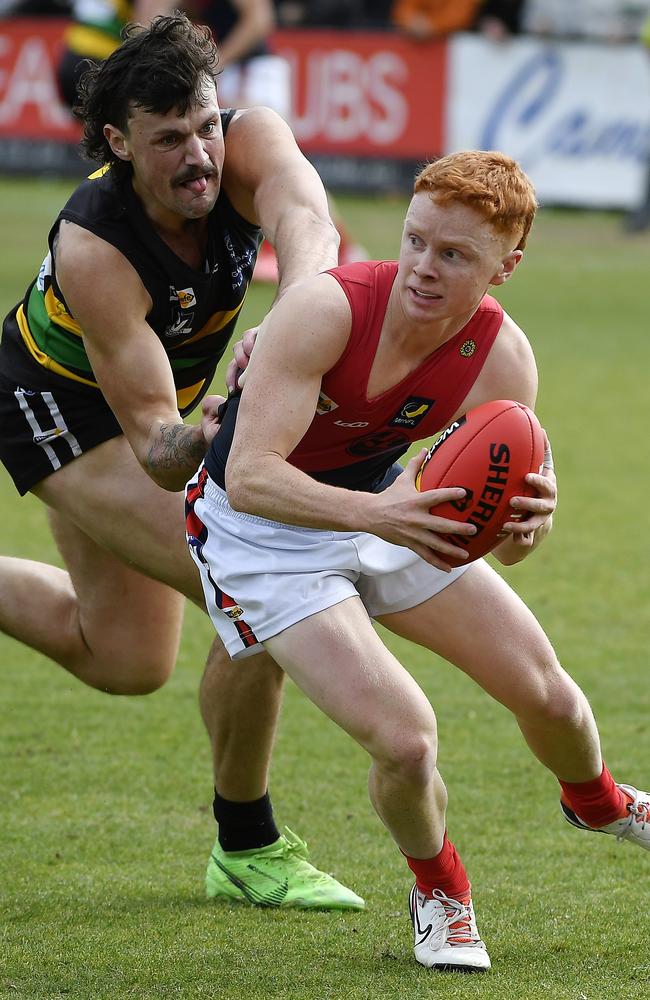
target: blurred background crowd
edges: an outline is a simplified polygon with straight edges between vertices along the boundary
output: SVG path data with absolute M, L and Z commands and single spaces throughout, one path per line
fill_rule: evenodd
M 120 42 L 120 31 L 129 20 L 146 24 L 154 16 L 181 7 L 189 16 L 210 26 L 220 48 L 220 98 L 223 106 L 269 105 L 290 121 L 299 142 L 331 188 L 381 190 L 409 187 L 415 163 L 456 147 L 504 148 L 528 167 L 545 203 L 627 209 L 625 228 L 633 232 L 650 228 L 650 0 L 262 0 L 0 0 L 0 20 L 5 26 L 4 59 L 10 67 L 0 75 L 0 171 L 71 170 L 54 139 L 70 140 L 70 112 L 85 59 L 104 59 Z M 43 25 L 61 22 L 56 42 L 29 40 L 18 22 Z M 51 59 L 56 79 L 52 84 L 43 65 Z M 322 34 L 326 29 L 345 33 L 337 38 Z
M 403 31 L 412 37 L 426 39 L 459 31 L 478 31 L 496 40 L 523 33 L 554 37 L 586 38 L 622 41 L 640 37 L 645 19 L 650 15 L 650 0 L 497 0 L 273 0 L 273 16 L 278 27 L 309 27 L 358 28 Z M 0 0 L 0 16 L 70 16 L 77 5 L 74 0 Z M 219 5 L 206 0 L 194 0 L 191 6 L 192 13 L 209 21 L 212 8 Z M 116 5 L 126 8 L 133 5 L 121 3 Z

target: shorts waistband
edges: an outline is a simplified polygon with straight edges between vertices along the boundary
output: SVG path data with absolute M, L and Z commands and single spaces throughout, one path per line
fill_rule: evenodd
M 279 522 L 260 517 L 241 511 L 234 510 L 228 501 L 226 492 L 208 476 L 204 488 L 204 495 L 214 506 L 216 510 L 234 519 L 263 526 L 290 531 L 303 533 L 324 533 L 331 535 L 331 531 L 327 529 L 312 528 L 288 524 L 284 522 Z

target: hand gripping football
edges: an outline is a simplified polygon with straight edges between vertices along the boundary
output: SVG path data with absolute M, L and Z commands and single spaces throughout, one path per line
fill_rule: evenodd
M 461 500 L 439 504 L 431 509 L 438 516 L 476 525 L 477 531 L 472 537 L 445 536 L 469 553 L 469 560 L 455 560 L 445 556 L 450 565 L 461 565 L 485 555 L 503 540 L 498 537 L 505 522 L 523 517 L 509 506 L 513 496 L 535 496 L 535 491 L 523 478 L 529 473 L 541 471 L 544 455 L 544 433 L 534 413 L 525 405 L 509 400 L 497 400 L 476 407 L 457 419 L 442 433 L 425 458 L 416 478 L 416 486 L 421 491 L 450 487 L 464 487 L 468 494 Z

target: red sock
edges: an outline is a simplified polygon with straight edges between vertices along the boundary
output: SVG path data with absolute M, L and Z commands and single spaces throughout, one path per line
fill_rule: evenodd
M 418 889 L 423 893 L 431 897 L 434 888 L 441 889 L 446 895 L 456 899 L 464 899 L 470 895 L 470 885 L 465 868 L 454 846 L 448 839 L 445 832 L 442 850 L 432 859 L 418 859 L 405 855 L 409 867 L 415 876 Z
M 576 783 L 560 781 L 563 799 L 584 823 L 593 828 L 603 827 L 625 816 L 628 799 L 623 791 L 616 785 L 612 776 L 604 762 L 602 772 L 598 778 L 585 782 Z

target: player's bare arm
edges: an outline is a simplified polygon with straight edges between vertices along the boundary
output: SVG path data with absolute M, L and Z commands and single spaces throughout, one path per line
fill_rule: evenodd
M 278 298 L 292 285 L 321 271 L 337 265 L 339 236 L 330 217 L 326 193 L 318 174 L 299 150 L 290 128 L 279 115 L 267 108 L 254 108 L 239 113 L 229 126 L 226 141 L 223 186 L 234 205 L 243 216 L 261 227 L 265 236 L 274 247 L 278 258 L 280 280 Z
M 462 489 L 417 492 L 414 481 L 418 463 L 413 461 L 399 481 L 380 495 L 345 490 L 317 482 L 285 461 L 307 430 L 314 416 L 322 378 L 339 360 L 349 338 L 351 319 L 347 298 L 336 281 L 330 275 L 320 275 L 285 295 L 265 321 L 264 335 L 256 342 L 239 408 L 237 425 L 226 471 L 226 487 L 232 507 L 274 520 L 307 527 L 370 532 L 397 544 L 407 545 L 437 566 L 437 552 L 463 557 L 463 550 L 445 541 L 440 535 L 460 531 L 458 523 L 430 515 L 431 504 L 465 496 Z M 464 525 L 461 530 L 469 535 L 475 531 L 473 525 Z
M 231 0 L 232 6 L 236 8 L 238 15 L 238 20 L 225 39 L 219 42 L 219 66 L 224 67 L 245 57 L 261 42 L 269 35 L 275 24 L 275 11 L 271 0 Z
M 523 332 L 505 312 L 503 324 L 481 374 L 461 408 L 465 410 L 493 399 L 513 399 L 535 409 L 538 381 L 537 367 L 531 345 Z M 513 497 L 513 514 L 528 514 L 524 522 L 513 520 L 503 526 L 508 536 L 492 553 L 503 565 L 511 565 L 520 561 L 536 549 L 552 529 L 552 516 L 557 503 L 557 488 L 549 444 L 541 474 L 529 474 L 526 481 L 536 489 L 537 497 Z
M 57 273 L 61 289 L 71 312 L 81 327 L 85 345 L 97 382 L 119 422 L 140 464 L 157 484 L 171 491 L 181 490 L 204 456 L 210 441 L 218 429 L 216 410 L 220 397 L 204 400 L 204 418 L 198 426 L 184 425 L 178 411 L 171 369 L 163 347 L 145 319 L 151 307 L 149 295 L 132 266 L 113 246 L 72 223 L 64 223 L 62 227 L 56 249 Z

